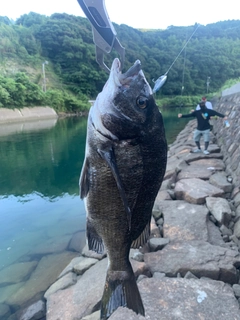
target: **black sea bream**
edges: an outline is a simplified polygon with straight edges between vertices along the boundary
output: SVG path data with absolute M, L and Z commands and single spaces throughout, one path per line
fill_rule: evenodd
M 106 319 L 120 306 L 128 307 L 137 313 L 144 315 L 144 308 L 129 258 L 130 247 L 137 248 L 143 245 L 149 237 L 152 208 L 163 179 L 165 173 L 167 157 L 167 145 L 162 117 L 154 100 L 153 93 L 141 69 L 141 64 L 138 59 L 126 73 L 122 74 L 120 62 L 117 58 L 113 62 L 109 78 L 90 111 L 88 119 L 87 136 L 85 158 L 80 179 L 80 197 L 84 198 L 87 215 L 87 237 L 89 249 L 102 254 L 105 246 L 109 261 L 101 308 L 101 319 Z

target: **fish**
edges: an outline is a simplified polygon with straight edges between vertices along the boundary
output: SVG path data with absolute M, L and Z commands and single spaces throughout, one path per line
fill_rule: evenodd
M 80 177 L 80 196 L 84 201 L 86 212 L 86 236 L 89 249 L 99 253 L 107 252 L 108 264 L 105 284 L 101 301 L 100 320 L 106 320 L 120 306 L 130 308 L 136 313 L 144 316 L 145 312 L 141 297 L 129 258 L 130 248 L 141 248 L 147 241 L 150 234 L 150 225 L 153 205 L 165 174 L 167 159 L 167 143 L 162 115 L 154 99 L 152 89 L 146 79 L 142 70 L 141 62 L 137 60 L 126 72 L 122 73 L 120 59 L 114 58 L 108 80 L 89 111 L 87 127 L 85 157 Z

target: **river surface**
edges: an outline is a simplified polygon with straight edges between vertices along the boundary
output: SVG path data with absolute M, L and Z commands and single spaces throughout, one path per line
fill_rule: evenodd
M 46 120 L 32 122 L 0 125 L 0 302 L 10 307 L 10 312 L 13 313 L 33 297 L 40 297 L 74 256 L 78 256 L 85 244 L 85 212 L 83 202 L 79 197 L 78 181 L 84 158 L 86 131 L 86 118 L 76 117 Z M 163 112 L 166 133 L 168 144 L 172 143 L 178 134 L 184 127 L 188 120 L 176 118 L 178 112 L 190 112 L 186 110 L 170 109 Z M 47 280 L 43 280 L 47 271 Z M 29 293 L 30 286 L 32 291 Z

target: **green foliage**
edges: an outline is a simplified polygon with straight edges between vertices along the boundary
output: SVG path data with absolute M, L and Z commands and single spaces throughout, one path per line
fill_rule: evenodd
M 62 110 L 78 112 L 89 108 L 87 97 L 93 99 L 102 89 L 108 76 L 98 65 L 95 60 L 95 48 L 93 43 L 91 26 L 88 19 L 71 15 L 56 13 L 49 17 L 31 12 L 20 17 L 14 25 L 7 17 L 0 17 L 0 72 L 6 76 L 0 78 L 0 103 L 4 106 L 21 106 L 47 103 L 58 110 Z M 168 78 L 166 83 L 156 95 L 165 105 L 184 105 L 195 104 L 195 97 L 200 97 L 208 92 L 208 96 L 219 90 L 229 79 L 240 79 L 240 20 L 232 20 L 201 26 L 177 27 L 171 26 L 165 30 L 138 30 L 125 25 L 114 25 L 121 43 L 126 49 L 126 57 L 123 72 L 129 68 L 138 58 L 141 62 L 144 72 L 149 84 L 153 86 L 152 79 L 156 79 L 167 72 Z M 43 94 L 40 87 L 42 84 L 41 65 L 45 60 L 49 61 L 46 71 L 47 85 L 47 93 Z M 110 67 L 113 59 L 118 54 L 114 51 L 104 57 L 106 64 Z M 175 60 L 184 45 L 197 27 L 197 30 L 180 56 Z M 29 81 L 23 79 L 23 75 L 15 77 L 18 71 L 23 71 Z M 11 61 L 17 62 L 13 69 Z M 206 82 L 210 79 L 208 89 Z
M 19 72 L 11 78 L 0 76 L 0 107 L 19 108 L 25 106 L 44 105 L 48 105 L 55 108 L 56 111 L 71 112 L 80 112 L 88 110 L 90 105 L 89 105 L 87 97 L 82 94 L 74 95 L 65 91 L 55 89 L 46 91 L 46 93 L 42 92 L 41 88 L 37 85 L 30 81 L 29 77 L 25 73 Z
M 156 102 L 159 107 L 165 107 L 169 108 L 176 107 L 187 107 L 192 108 L 197 105 L 200 100 L 201 100 L 201 96 L 176 96 L 172 97 L 166 96 L 162 96 L 158 99 L 156 99 Z
M 44 100 L 45 104 L 50 106 L 54 108 L 57 112 L 73 112 L 77 113 L 89 110 L 90 106 L 86 97 L 86 96 L 81 95 L 77 96 L 74 96 L 66 92 L 58 90 L 48 90 L 45 94 Z
M 37 85 L 31 82 L 25 73 L 18 72 L 11 78 L 0 76 L 0 88 L 3 88 L 0 91 L 0 106 L 16 107 L 29 106 L 39 104 L 43 98 L 43 94 L 42 93 Z

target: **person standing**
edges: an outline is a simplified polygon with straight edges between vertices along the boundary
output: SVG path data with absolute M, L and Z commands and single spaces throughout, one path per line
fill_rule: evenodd
M 200 101 L 205 101 L 205 104 L 206 108 L 211 109 L 213 109 L 212 104 L 210 101 L 208 101 L 206 97 L 202 97 L 202 100 Z M 196 108 L 196 110 L 200 110 L 200 105 L 198 104 Z
M 197 148 L 192 152 L 202 152 L 200 145 L 200 141 L 201 135 L 203 135 L 205 146 L 203 153 L 207 155 L 209 154 L 208 148 L 209 144 L 210 136 L 210 125 L 209 121 L 212 116 L 217 116 L 225 119 L 226 121 L 227 117 L 226 116 L 214 110 L 210 109 L 207 108 L 205 104 L 205 100 L 201 100 L 199 103 L 200 110 L 195 110 L 189 114 L 178 114 L 178 118 L 181 118 L 196 117 L 197 121 L 197 127 L 194 132 L 194 140 L 196 144 Z

